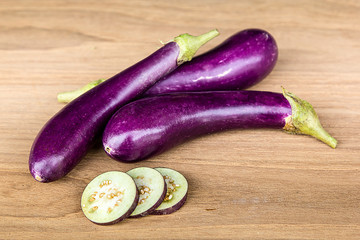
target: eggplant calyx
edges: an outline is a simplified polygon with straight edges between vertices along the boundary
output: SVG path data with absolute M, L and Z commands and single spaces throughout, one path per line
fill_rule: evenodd
M 282 87 L 283 95 L 289 102 L 291 106 L 292 111 L 292 115 L 286 118 L 286 123 L 283 129 L 289 133 L 296 134 L 303 134 L 312 136 L 325 143 L 331 147 L 335 148 L 337 144 L 337 140 L 334 138 L 323 128 L 315 111 L 311 104 L 306 101 L 301 99 L 295 95 L 289 92 Z
M 86 92 L 98 85 L 105 81 L 105 79 L 101 79 L 93 81 L 82 87 L 73 91 L 59 93 L 57 96 L 57 98 L 58 102 L 67 103 L 73 100 L 81 95 Z
M 185 62 L 191 60 L 199 48 L 206 43 L 215 37 L 219 35 L 218 29 L 214 29 L 209 32 L 206 33 L 198 36 L 193 36 L 191 35 L 186 33 L 178 36 L 179 37 L 175 37 L 173 41 L 177 43 L 180 49 L 180 52 L 177 60 L 177 64 L 180 65 Z

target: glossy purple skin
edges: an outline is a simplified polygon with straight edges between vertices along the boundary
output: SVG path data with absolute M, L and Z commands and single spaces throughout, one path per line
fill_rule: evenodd
M 160 78 L 177 67 L 177 59 L 180 51 L 179 47 L 174 41 L 167 44 L 146 58 L 85 93 L 65 106 L 62 110 L 49 120 L 36 137 L 30 152 L 29 163 L 30 172 L 36 180 L 43 182 L 50 182 L 61 178 L 71 171 L 78 163 L 92 145 L 96 136 L 100 135 L 110 117 L 114 114 L 117 109 L 142 94 Z
M 256 29 L 248 29 L 236 33 L 221 44 L 208 52 L 196 57 L 190 62 L 184 64 L 158 81 L 155 85 L 145 92 L 144 96 L 151 96 L 165 93 L 178 92 L 209 91 L 232 90 L 239 90 L 247 88 L 257 83 L 266 77 L 272 70 L 277 62 L 278 52 L 277 44 L 272 36 L 264 30 Z
M 168 94 L 141 99 L 131 103 L 118 110 L 109 121 L 103 134 L 103 146 L 108 155 L 117 160 L 127 162 L 136 161 L 144 159 L 168 149 L 189 139 L 206 134 L 224 130 L 240 128 L 283 128 L 285 124 L 285 118 L 291 115 L 291 106 L 282 94 L 278 93 L 251 91 L 221 91 L 219 92 L 203 92 Z

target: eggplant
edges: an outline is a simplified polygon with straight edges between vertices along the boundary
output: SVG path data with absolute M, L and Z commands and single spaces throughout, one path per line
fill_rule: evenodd
M 103 134 L 103 148 L 109 156 L 119 161 L 128 162 L 141 160 L 164 151 L 187 140 L 206 134 L 230 129 L 245 128 L 266 128 L 283 129 L 289 133 L 310 135 L 324 142 L 335 149 L 337 141 L 323 129 L 313 108 L 308 102 L 283 89 L 283 94 L 279 93 L 252 91 L 233 91 L 178 93 L 168 94 L 141 99 L 133 102 L 119 109 L 108 122 Z
M 170 214 L 180 209 L 185 203 L 187 199 L 188 191 L 188 183 L 186 178 L 180 173 L 172 169 L 166 168 L 160 167 L 162 168 L 154 168 L 161 173 L 164 178 L 166 183 L 167 189 L 166 195 L 163 202 L 150 214 L 154 215 L 165 215 Z
M 231 90 L 239 90 L 247 88 L 256 84 L 265 78 L 272 70 L 277 62 L 278 54 L 278 48 L 275 39 L 266 31 L 259 29 L 246 29 L 235 34 L 213 49 L 203 54 L 196 57 L 190 62 L 184 64 L 161 79 L 145 92 L 142 97 L 174 92 L 212 91 Z M 102 79 L 92 82 L 77 90 L 58 94 L 58 102 L 69 102 L 96 85 L 101 83 L 105 79 Z
M 235 34 L 213 49 L 193 59 L 193 61 L 186 63 L 171 73 L 165 76 L 143 94 L 143 96 L 152 96 L 160 94 L 176 92 L 213 91 L 230 90 L 238 90 L 245 89 L 263 80 L 272 70 L 277 62 L 278 54 L 278 49 L 274 38 L 268 32 L 258 29 L 246 29 Z
M 38 134 L 31 148 L 29 159 L 29 168 L 32 175 L 38 182 L 50 182 L 61 178 L 71 171 L 78 163 L 92 145 L 97 136 L 101 133 L 110 117 L 115 113 L 117 109 L 141 95 L 159 79 L 176 68 L 181 63 L 191 60 L 193 56 L 201 45 L 218 35 L 218 31 L 214 30 L 202 35 L 196 37 L 186 34 L 180 35 L 146 58 L 116 75 L 104 82 L 88 91 L 67 105 L 48 121 Z
M 130 170 L 126 173 L 133 178 L 135 182 L 139 192 L 139 198 L 137 206 L 130 216 L 133 218 L 142 217 L 146 216 L 150 214 L 161 205 L 165 198 L 167 191 L 167 186 L 165 181 L 161 173 L 153 168 L 143 167 L 139 167 Z
M 125 173 L 117 171 L 110 171 L 99 175 L 90 182 L 86 187 L 83 192 L 81 200 L 81 208 L 85 216 L 91 221 L 100 225 L 111 225 L 119 222 L 130 216 L 131 213 L 136 209 L 139 198 L 139 194 L 135 183 L 131 176 Z

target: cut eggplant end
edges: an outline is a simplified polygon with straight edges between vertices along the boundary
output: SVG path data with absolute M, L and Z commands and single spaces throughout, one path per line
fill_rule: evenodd
M 106 153 L 111 154 L 112 149 L 109 147 L 107 146 L 103 149 L 105 149 Z
M 162 204 L 167 192 L 166 184 L 162 175 L 156 170 L 152 168 L 144 167 L 140 167 L 138 168 L 134 168 L 127 172 L 134 180 L 138 189 L 139 194 L 139 198 L 137 206 L 133 212 L 129 217 L 142 217 L 150 214 L 158 207 Z
M 188 183 L 185 177 L 180 173 L 172 169 L 166 168 L 154 168 L 162 174 L 167 186 L 167 192 L 164 200 L 160 206 L 154 210 L 151 214 L 156 215 L 164 215 L 172 213 L 176 211 L 182 207 L 185 203 L 187 198 L 188 187 Z
M 128 217 L 134 210 L 136 208 L 139 197 L 136 185 L 132 177 L 125 173 L 117 171 L 109 171 L 111 172 L 106 172 L 94 178 L 86 187 L 82 195 L 81 202 L 81 207 L 83 212 L 88 219 L 93 222 L 100 225 L 107 225 L 114 224 Z
M 35 174 L 34 176 L 35 180 L 39 181 L 40 182 L 46 182 L 45 179 L 40 176 L 41 175 Z

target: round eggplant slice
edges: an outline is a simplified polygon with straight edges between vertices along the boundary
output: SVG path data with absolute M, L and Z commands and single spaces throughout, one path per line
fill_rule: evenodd
M 186 201 L 188 189 L 188 183 L 186 179 L 183 175 L 176 171 L 168 168 L 154 168 L 162 174 L 167 186 L 167 191 L 166 196 L 164 200 L 160 206 L 150 214 L 157 215 L 164 215 L 172 213 L 176 211 L 182 207 Z
M 163 176 L 157 171 L 152 168 L 144 167 L 140 167 L 138 168 L 134 168 L 127 172 L 134 180 L 137 186 L 139 194 L 139 199 L 138 204 L 136 208 L 130 216 L 131 217 L 140 217 L 148 215 L 158 207 L 163 201 L 165 197 L 167 190 L 165 182 Z
M 139 197 L 136 185 L 132 177 L 125 173 L 117 171 L 109 171 L 111 172 L 106 172 L 94 178 L 86 187 L 82 195 L 81 204 L 82 211 L 89 220 L 97 224 L 106 225 L 114 224 L 128 217 L 133 212 L 137 205 Z

